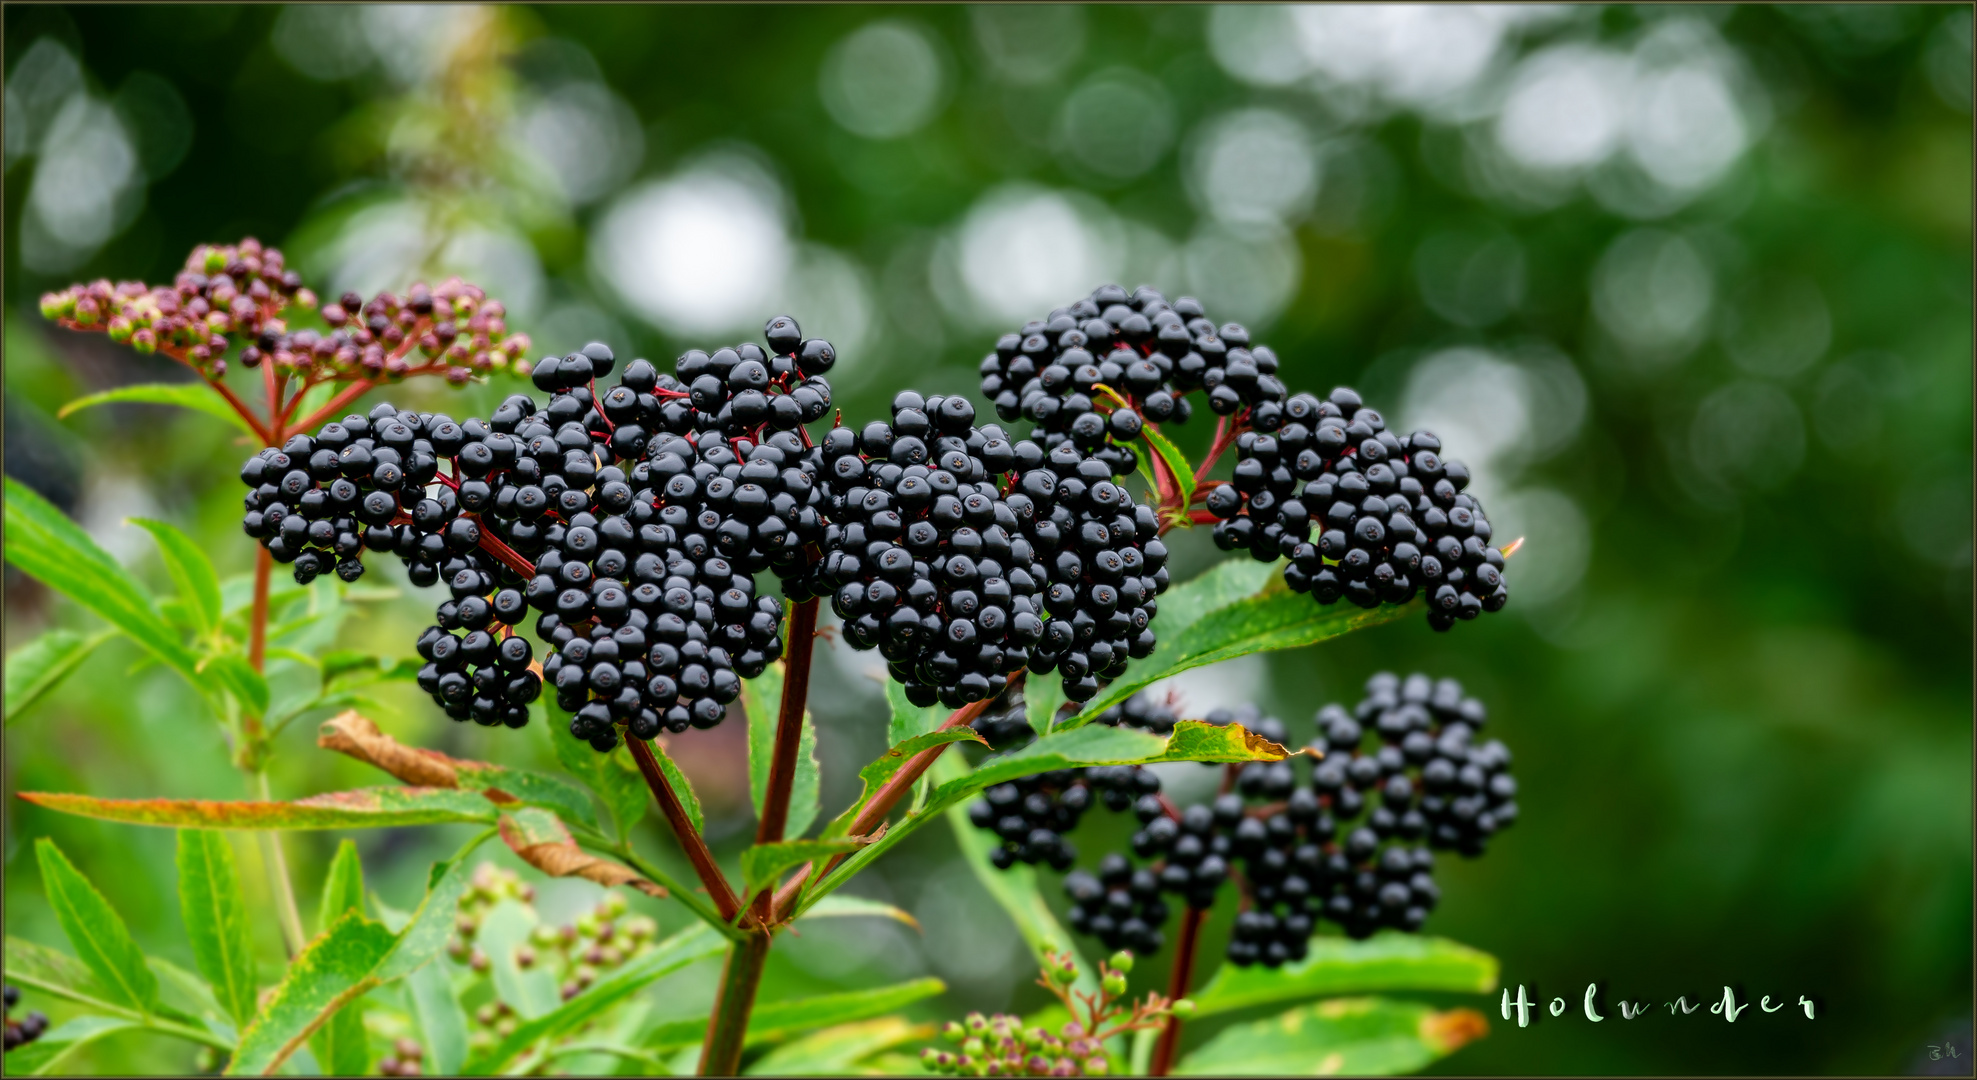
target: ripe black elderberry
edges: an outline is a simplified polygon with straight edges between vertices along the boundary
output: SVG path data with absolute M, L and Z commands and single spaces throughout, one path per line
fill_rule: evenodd
M 38 1040 L 47 1031 L 49 1024 L 48 1018 L 40 1011 L 31 1011 L 21 1020 L 14 1020 L 10 1014 L 20 1001 L 20 993 L 17 987 L 10 984 L 4 987 L 4 1004 L 7 1015 L 4 1021 L 4 1051 L 10 1051 Z
M 1156 290 L 1143 286 L 1130 294 L 1114 283 L 1001 339 L 981 364 L 982 390 L 1005 422 L 1024 417 L 1036 423 L 1038 436 L 1049 448 L 1066 439 L 1106 461 L 1118 476 L 1134 470 L 1137 456 L 1128 443 L 1138 435 L 1142 421 L 1185 423 L 1192 411 L 1186 392 L 1205 388 L 1211 410 L 1224 416 L 1249 408 L 1251 427 L 1272 431 L 1280 421 L 1285 389 L 1276 376 L 1278 358 L 1265 346 L 1251 349 L 1246 329 L 1232 323 L 1217 329 L 1194 298 L 1184 296 L 1170 304 Z M 1129 401 L 1132 408 L 1107 411 L 1108 389 Z
M 437 562 L 447 553 L 465 550 L 442 533 L 458 513 L 449 495 L 436 503 L 425 492 L 435 481 L 444 441 L 434 442 L 433 419 L 450 426 L 446 418 L 401 412 L 383 402 L 366 415 L 353 414 L 315 434 L 295 434 L 280 449 L 266 448 L 247 461 L 239 476 L 249 488 L 242 529 L 261 543 L 276 561 L 291 564 L 296 582 L 304 584 L 330 569 L 348 583 L 364 573 L 363 550 L 392 551 L 411 565 Z
M 1303 393 L 1287 401 L 1279 429 L 1244 432 L 1236 441 L 1237 461 L 1232 482 L 1212 490 L 1205 505 L 1220 519 L 1213 536 L 1223 550 L 1246 549 L 1261 562 L 1287 556 L 1286 583 L 1327 606 L 1343 597 L 1364 608 L 1404 603 L 1420 592 L 1428 596 L 1430 626 L 1446 631 L 1455 621 L 1502 609 L 1508 598 L 1501 551 L 1488 543 L 1493 531 L 1478 502 L 1465 492 L 1470 476 L 1464 464 L 1442 458 L 1440 439 L 1425 430 L 1397 437 L 1355 391 L 1341 386 L 1324 401 Z
M 1029 776 L 987 788 L 982 799 L 970 805 L 970 820 L 977 827 L 995 832 L 1004 843 L 991 852 L 991 860 L 998 869 L 1008 869 L 1018 861 L 1031 864 L 1047 863 L 1060 871 L 1071 867 L 1077 851 L 1065 835 L 1074 829 L 1092 800 L 1092 792 L 1080 770 L 1057 770 Z
M 1114 852 L 1101 859 L 1097 875 L 1081 870 L 1068 874 L 1063 885 L 1072 903 L 1067 916 L 1073 930 L 1096 937 L 1108 949 L 1129 949 L 1138 955 L 1150 955 L 1164 946 L 1162 927 L 1170 914 L 1166 904 L 1160 898 L 1162 890 L 1157 874 L 1146 868 L 1134 868 L 1128 859 Z
M 416 680 L 450 718 L 460 721 L 471 719 L 485 726 L 524 727 L 528 721 L 528 704 L 540 696 L 543 681 L 530 667 L 534 647 L 513 628 L 527 610 L 518 589 L 507 588 L 496 591 L 491 600 L 475 591 L 441 604 L 437 612 L 438 624 L 427 628 L 415 646 L 426 662 Z M 469 568 L 462 575 L 477 573 Z
M 1027 718 L 1026 700 L 1018 689 L 1004 693 L 970 723 L 973 730 L 985 740 L 993 751 L 1001 752 L 1018 748 L 1034 739 L 1035 733 Z

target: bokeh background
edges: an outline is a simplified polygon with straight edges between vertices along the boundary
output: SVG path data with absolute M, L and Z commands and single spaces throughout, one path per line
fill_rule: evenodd
M 184 373 L 37 320 L 39 292 L 87 277 L 167 279 L 194 244 L 252 235 L 283 247 L 325 295 L 460 272 L 502 299 L 542 353 L 597 340 L 657 360 L 754 336 L 779 311 L 839 345 L 834 383 L 848 419 L 876 416 L 897 389 L 975 393 L 974 366 L 998 335 L 1109 280 L 1195 296 L 1277 348 L 1294 391 L 1353 383 L 1403 427 L 1430 426 L 1469 464 L 1500 536 L 1525 536 L 1506 613 L 1436 636 L 1417 620 L 1201 673 L 1177 687 L 1195 714 L 1247 692 L 1298 731 L 1381 667 L 1454 675 L 1483 697 L 1517 758 L 1525 816 L 1478 862 L 1444 861 L 1445 902 L 1428 927 L 1498 954 L 1508 982 L 1575 1003 L 1588 981 L 1657 1007 L 1651 1020 L 1504 1025 L 1440 1066 L 1457 1072 L 1878 1072 L 1928 1068 L 1926 1045 L 1969 1041 L 1972 967 L 1972 15 L 1969 5 L 1372 7 L 8 6 L 5 11 L 5 468 L 70 510 L 107 548 L 164 587 L 149 540 L 123 518 L 160 515 L 193 531 L 229 573 L 251 567 L 234 474 L 244 449 L 212 418 L 137 405 L 54 416 L 82 392 Z M 104 652 L 6 735 L 5 788 L 240 798 L 217 727 L 189 691 L 124 645 Z M 953 990 L 926 1012 L 1037 1005 L 1031 961 L 938 827 L 892 855 L 854 889 L 915 911 L 926 928 L 841 924 L 778 949 L 773 995 L 937 973 Z M 30 854 L 34 836 L 56 836 L 156 950 L 190 965 L 175 911 L 170 834 L 60 818 L 5 800 L 6 933 L 59 943 Z M 885 741 L 867 658 L 834 649 L 816 694 L 830 814 Z M 548 764 L 547 733 L 456 727 L 411 690 L 376 718 L 399 737 L 465 756 Z M 730 855 L 749 832 L 742 732 L 735 723 L 678 745 Z M 358 836 L 379 895 L 406 905 L 454 835 L 428 830 Z M 377 774 L 317 749 L 308 722 L 285 732 L 273 776 L 284 797 L 377 781 Z M 352 607 L 344 642 L 404 654 L 433 600 L 406 592 Z M 1717 999 L 1728 983 L 1744 998 L 1816 996 L 1819 1017 L 1667 1018 L 1664 999 Z M 7 568 L 6 645 L 84 617 Z M 98 1045 L 85 1068 L 177 1072 L 192 1051 L 138 1038 Z M 498 383 L 461 392 L 409 387 L 397 399 L 463 415 L 515 389 Z M 335 838 L 289 840 L 306 907 Z M 711 996 L 711 968 L 659 988 L 681 1013 Z M 1216 557 L 1204 535 L 1179 536 L 1180 579 Z M 549 916 L 586 901 L 579 885 L 545 888 Z

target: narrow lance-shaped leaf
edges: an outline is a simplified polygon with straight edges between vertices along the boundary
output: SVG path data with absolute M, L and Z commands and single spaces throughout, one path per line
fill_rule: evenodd
M 245 435 L 255 436 L 249 424 L 209 387 L 199 382 L 168 384 L 139 384 L 114 388 L 70 401 L 58 410 L 57 416 L 64 419 L 82 409 L 110 403 L 138 403 L 176 406 L 200 412 L 227 421 Z
M 124 922 L 97 889 L 70 862 L 53 841 L 44 837 L 36 841 L 36 852 L 48 900 L 78 957 L 88 966 L 110 1002 L 143 1013 L 155 1012 L 158 1004 L 158 984 Z
M 1196 487 L 1194 471 L 1183 453 L 1152 424 L 1142 426 L 1142 435 L 1159 456 L 1177 483 L 1180 496 L 1180 505 L 1184 507 L 1190 506 Z
M 467 1044 L 467 1017 L 441 964 L 429 964 L 407 977 L 406 985 L 427 1059 L 427 1072 L 438 1077 L 456 1074 L 465 1060 Z
M 241 1038 L 240 1045 L 228 1067 L 228 1075 L 264 1075 L 273 1073 L 342 1005 L 379 984 L 376 971 L 396 942 L 393 935 L 378 923 L 368 920 L 359 911 L 347 911 L 290 963 L 287 975 Z
M 1147 764 L 1165 761 L 1241 762 L 1283 760 L 1285 749 L 1237 725 L 1216 726 L 1197 721 L 1182 721 L 1171 736 L 1164 738 L 1130 728 L 1102 726 L 1088 727 L 1048 735 L 1017 751 L 991 759 L 969 775 L 938 786 L 922 806 L 891 825 L 883 835 L 845 860 L 823 881 L 806 892 L 803 903 L 808 904 L 836 889 L 875 859 L 944 810 L 990 786 L 1040 772 L 1093 765 Z
M 890 748 L 887 752 L 862 768 L 859 773 L 862 785 L 860 796 L 824 830 L 821 839 L 833 839 L 845 836 L 858 815 L 879 789 L 913 757 L 923 751 L 956 742 L 971 741 L 986 746 L 986 741 L 970 727 L 954 727 L 912 736 Z
M 745 683 L 742 694 L 748 722 L 750 787 L 752 801 L 759 819 L 765 800 L 778 725 L 784 680 L 784 663 L 777 661 L 769 665 L 762 675 Z M 816 755 L 816 733 L 814 721 L 806 707 L 803 714 L 797 759 L 797 771 L 793 781 L 784 833 L 788 837 L 800 837 L 815 819 L 819 809 L 819 765 Z
M 201 669 L 222 686 L 238 701 L 243 709 L 253 714 L 261 715 L 266 713 L 270 702 L 270 693 L 266 679 L 261 673 L 254 670 L 243 654 L 234 651 L 210 656 L 201 663 Z
M 782 1040 L 800 1032 L 856 1021 L 894 1012 L 915 1002 L 944 993 L 947 986 L 940 979 L 927 977 L 881 987 L 757 1004 L 750 1014 L 746 1038 L 749 1043 Z M 707 1017 L 662 1022 L 648 1037 L 647 1045 L 654 1050 L 665 1050 L 698 1043 L 707 1027 Z
M 842 837 L 833 839 L 802 840 L 753 845 L 742 852 L 744 879 L 744 903 L 762 889 L 773 885 L 784 871 L 807 862 L 824 860 L 836 855 L 853 852 L 872 841 L 866 837 Z
M 331 1014 L 309 1039 L 309 1047 L 326 1075 L 364 1075 L 370 1067 L 361 1000 L 351 1000 Z M 362 865 L 354 842 L 346 838 L 339 845 L 326 876 L 318 908 L 318 926 L 326 931 L 348 912 L 362 913 L 364 892 Z
M 209 830 L 186 829 L 178 832 L 177 859 L 181 913 L 197 967 L 224 1012 L 240 1027 L 245 1027 L 254 1015 L 257 990 L 249 924 L 232 848 L 224 835 Z
M 934 1038 L 938 1029 L 931 1023 L 915 1024 L 900 1016 L 884 1017 L 832 1026 L 771 1049 L 746 1067 L 744 1073 L 753 1076 L 814 1076 L 885 1072 L 867 1060 L 874 1055 L 906 1043 L 924 1043 Z
M 1180 604 L 1169 603 L 1178 589 L 1163 598 L 1154 626 L 1159 642 L 1153 654 L 1131 665 L 1123 676 L 1109 684 L 1062 727 L 1076 727 L 1153 682 L 1187 670 L 1254 653 L 1302 647 L 1419 612 L 1419 603 L 1365 610 L 1344 602 L 1322 608 L 1312 597 L 1289 590 L 1275 570 L 1256 590 L 1226 603 L 1208 605 L 1226 595 L 1221 589 L 1255 571 L 1211 572 L 1206 587 L 1196 597 L 1179 596 Z M 1231 560 L 1236 565 L 1254 560 Z
M 144 518 L 131 518 L 130 523 L 141 527 L 152 535 L 180 597 L 201 631 L 209 633 L 217 626 L 222 614 L 222 602 L 218 578 L 210 560 L 194 541 L 177 527 L 162 521 Z
M 4 723 L 12 724 L 72 673 L 104 642 L 116 635 L 117 631 L 108 629 L 88 636 L 60 628 L 43 633 L 6 657 L 4 665 Z
M 157 611 L 150 593 L 67 517 L 32 490 L 10 476 L 5 478 L 5 556 L 13 565 L 105 619 L 199 688 L 206 689 L 196 670 L 197 662 Z
M 1191 996 L 1201 1016 L 1266 1004 L 1381 990 L 1487 993 L 1495 988 L 1499 967 L 1495 956 L 1444 938 L 1385 931 L 1364 942 L 1335 937 L 1313 937 L 1306 959 L 1275 969 L 1221 965 L 1207 985 Z
M 607 754 L 597 752 L 586 743 L 569 735 L 566 723 L 546 722 L 541 725 L 546 731 L 556 757 L 565 769 L 598 795 L 610 812 L 622 838 L 643 817 L 650 797 L 642 778 L 626 749 L 621 746 Z M 675 789 L 695 816 L 696 829 L 699 825 L 698 799 L 691 797 L 691 789 L 674 780 Z M 651 745 L 663 768 L 670 763 L 656 742 Z M 539 702 L 531 711 L 543 708 Z
M 21 799 L 60 812 L 129 824 L 187 828 L 226 829 L 344 829 L 461 822 L 494 824 L 497 807 L 477 793 L 435 788 L 383 787 L 333 793 L 292 801 L 220 801 L 157 799 L 104 799 L 74 794 L 22 792 Z
M 1440 1011 L 1418 1003 L 1375 998 L 1341 998 L 1295 1008 L 1278 1016 L 1226 1028 L 1180 1062 L 1176 1075 L 1390 1075 L 1414 1072 L 1488 1032 L 1484 1016 L 1470 1009 Z
M 67 954 L 25 939 L 10 936 L 5 938 L 4 970 L 8 982 L 53 994 L 95 1011 L 107 1011 L 120 1008 L 98 981 L 88 966 Z

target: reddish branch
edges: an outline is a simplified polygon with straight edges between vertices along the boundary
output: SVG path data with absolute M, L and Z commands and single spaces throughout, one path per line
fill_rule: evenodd
M 1167 996 L 1171 1002 L 1185 998 L 1190 987 L 1201 928 L 1207 917 L 1208 911 L 1188 906 L 1184 912 L 1174 965 L 1171 972 Z M 1165 1076 L 1169 1074 L 1179 1043 L 1181 1020 L 1180 1016 L 1170 1016 L 1156 1044 L 1149 1070 L 1151 1076 Z
M 641 738 L 627 737 L 631 753 L 676 837 L 722 918 L 731 924 L 741 910 L 740 901 L 723 875 L 706 843 L 694 826 L 684 806 L 666 778 L 650 748 Z
M 774 748 L 757 836 L 757 844 L 777 843 L 784 839 L 787 815 L 797 767 L 802 723 L 807 697 L 819 603 L 814 597 L 796 604 L 792 607 L 787 639 L 785 672 Z

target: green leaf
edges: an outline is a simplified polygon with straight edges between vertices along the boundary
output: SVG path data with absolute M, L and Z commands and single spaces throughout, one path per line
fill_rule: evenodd
M 1010 918 L 1041 966 L 1046 952 L 1070 953 L 1080 972 L 1074 989 L 1095 994 L 1100 990 L 1094 965 L 1087 963 L 1072 936 L 1053 915 L 1042 893 L 1034 866 L 1019 863 L 1006 870 L 996 870 L 989 858 L 990 851 L 999 845 L 1000 839 L 973 826 L 968 817 L 966 803 L 957 802 L 945 812 L 964 858 L 982 886 Z M 935 764 L 933 775 L 942 784 L 965 777 L 971 770 L 957 755 L 947 755 Z
M 381 983 L 376 972 L 397 942 L 387 929 L 356 911 L 347 911 L 290 963 L 286 976 L 250 1026 L 243 1031 L 239 1047 L 226 1071 L 230 1075 L 271 1074 L 340 1007 Z
M 893 905 L 867 898 L 838 893 L 824 898 L 804 912 L 801 919 L 817 919 L 855 917 L 875 917 L 892 919 L 919 930 L 921 925 L 911 914 Z
M 1149 459 L 1144 455 L 1136 455 L 1136 465 L 1137 473 L 1146 485 L 1148 502 L 1157 505 L 1159 488 L 1158 480 L 1149 463 Z
M 58 410 L 57 417 L 63 419 L 80 410 L 98 405 L 127 402 L 177 406 L 204 413 L 227 421 L 244 434 L 257 438 L 251 426 L 211 388 L 199 381 L 168 384 L 141 384 L 119 387 L 72 400 Z
M 1441 1012 L 1422 1004 L 1377 998 L 1332 999 L 1293 1009 L 1273 1018 L 1227 1027 L 1183 1060 L 1175 1075 L 1389 1075 L 1414 1072 L 1488 1031 L 1483 1016 L 1467 1008 Z
M 416 658 L 383 658 L 357 650 L 335 650 L 311 662 L 319 664 L 322 693 L 385 681 L 408 681 L 414 678 L 422 663 Z
M 823 840 L 845 836 L 858 815 L 883 784 L 901 769 L 911 757 L 925 750 L 959 741 L 973 741 L 986 746 L 986 741 L 971 727 L 961 726 L 909 736 L 860 770 L 862 786 L 861 793 L 851 806 L 828 826 L 822 835 Z
M 834 1026 L 771 1049 L 753 1062 L 743 1071 L 747 1075 L 774 1076 L 870 1075 L 881 1070 L 860 1066 L 870 1056 L 907 1042 L 924 1041 L 933 1037 L 936 1030 L 932 1024 L 914 1024 L 902 1017 L 889 1016 Z
M 1183 453 L 1166 437 L 1151 424 L 1142 426 L 1141 432 L 1148 443 L 1160 457 L 1176 480 L 1180 493 L 1180 503 L 1183 507 L 1190 506 L 1196 487 L 1194 470 Z
M 1233 600 L 1226 600 L 1227 587 L 1255 573 L 1251 569 L 1210 571 L 1203 589 L 1190 595 L 1187 585 L 1164 596 L 1153 627 L 1160 641 L 1152 655 L 1133 664 L 1125 675 L 1106 686 L 1063 727 L 1075 727 L 1155 681 L 1195 668 L 1250 654 L 1311 645 L 1361 629 L 1418 613 L 1421 602 L 1365 610 L 1344 602 L 1321 608 L 1310 596 L 1291 591 L 1271 564 L 1258 564 L 1251 560 L 1228 560 L 1222 567 L 1249 565 L 1263 570 L 1269 575 L 1258 588 Z
M 543 723 L 556 756 L 564 768 L 599 796 L 613 817 L 620 837 L 626 836 L 645 813 L 650 795 L 628 749 L 621 745 L 608 754 L 600 754 L 587 744 L 569 736 L 560 724 Z M 699 804 L 691 789 L 657 741 L 650 744 L 662 768 L 699 828 L 701 820 Z
M 36 1041 L 6 1053 L 5 1069 L 8 1076 L 48 1075 L 84 1046 L 118 1032 L 143 1028 L 140 1022 L 126 1018 L 102 1016 L 83 1016 L 71 1020 L 46 1032 Z
M 202 669 L 226 689 L 245 710 L 256 715 L 263 715 L 267 712 L 270 697 L 268 684 L 264 676 L 253 669 L 243 654 L 235 652 L 208 656 L 201 664 Z
M 181 910 L 197 968 L 211 988 L 224 1013 L 243 1029 L 255 1015 L 257 990 L 249 924 L 232 848 L 224 835 L 209 830 L 184 829 L 178 833 L 177 864 Z
M 58 812 L 130 824 L 204 829 L 342 829 L 467 822 L 492 825 L 496 819 L 496 806 L 475 792 L 439 788 L 381 787 L 325 794 L 294 801 L 223 801 L 156 799 L 105 799 L 73 794 L 22 792 L 19 798 Z
M 11 724 L 79 667 L 104 642 L 117 634 L 116 630 L 106 630 L 87 636 L 69 630 L 55 629 L 43 633 L 6 657 L 4 668 L 4 723 Z
M 704 817 L 701 804 L 689 778 L 679 767 L 659 741 L 655 740 L 648 744 L 662 773 L 682 804 L 695 831 L 704 831 Z M 631 826 L 642 813 L 649 797 L 640 775 L 638 788 L 625 787 L 624 798 L 628 801 L 635 796 L 639 809 L 637 814 L 621 819 L 620 836 L 627 835 Z
M 1496 987 L 1499 963 L 1492 955 L 1448 939 L 1387 931 L 1363 941 L 1324 936 L 1312 938 L 1307 958 L 1275 970 L 1222 964 L 1207 985 L 1192 995 L 1199 1016 L 1261 1005 L 1371 991 L 1396 990 L 1487 993 Z
M 870 1018 L 895 1011 L 917 1001 L 943 993 L 947 987 L 940 979 L 929 977 L 872 989 L 837 993 L 773 1002 L 758 1002 L 750 1015 L 746 1037 L 748 1043 L 781 1041 L 801 1032 Z M 658 1025 L 648 1039 L 648 1046 L 658 1051 L 699 1043 L 707 1025 L 707 1017 L 671 1021 Z
M 148 590 L 54 506 L 10 476 L 5 478 L 5 556 L 14 566 L 97 614 L 201 689 L 206 688 L 197 671 L 197 661 L 159 614 Z
M 1062 685 L 1061 677 L 1055 674 L 1031 675 L 1025 679 L 1023 690 L 1026 708 L 1026 719 L 1033 732 L 1042 735 L 1052 731 L 1060 711 L 1067 701 Z
M 346 910 L 290 964 L 286 977 L 241 1037 L 240 1046 L 228 1070 L 228 1074 L 271 1073 L 336 1016 L 338 1011 L 370 990 L 409 975 L 426 965 L 442 948 L 453 927 L 457 902 L 468 881 L 464 865 L 471 852 L 489 837 L 492 831 L 479 834 L 451 859 L 434 864 L 424 898 L 403 930 L 395 934 L 364 916 L 361 910 Z
M 6 981 L 53 994 L 97 1011 L 119 1010 L 88 966 L 67 954 L 25 939 L 10 936 L 5 938 L 4 966 Z
M 346 838 L 340 842 L 327 871 L 318 908 L 318 930 L 326 930 L 344 913 L 352 910 L 363 911 L 364 882 L 361 861 L 354 842 Z
M 706 926 L 698 924 L 659 943 L 648 953 L 629 961 L 547 1015 L 523 1024 L 493 1049 L 465 1064 L 462 1075 L 485 1076 L 503 1072 L 541 1040 L 558 1038 L 576 1030 L 661 977 L 699 961 L 719 955 L 725 950 L 726 941 Z
M 896 745 L 916 736 L 926 734 L 939 729 L 951 712 L 938 705 L 923 707 L 913 705 L 905 696 L 903 685 L 887 677 L 882 680 L 885 695 L 890 708 L 889 741 Z
M 48 900 L 78 957 L 88 966 L 110 1002 L 147 1015 L 158 1010 L 158 983 L 123 920 L 89 881 L 75 868 L 51 839 L 36 839 L 36 854 Z
M 855 851 L 869 843 L 865 838 L 847 838 L 802 840 L 753 845 L 743 851 L 741 858 L 744 875 L 743 907 L 760 890 L 775 884 L 783 871 L 808 862 L 824 860 L 836 855 Z
M 209 633 L 217 626 L 222 615 L 222 602 L 218 578 L 210 560 L 199 546 L 181 530 L 166 522 L 144 518 L 126 519 L 149 532 L 157 544 L 162 558 L 187 611 L 193 615 L 201 632 Z
M 1147 764 L 1168 761 L 1242 762 L 1283 760 L 1285 749 L 1235 724 L 1217 726 L 1198 721 L 1182 721 L 1171 736 L 1164 738 L 1130 728 L 1098 726 L 1058 732 L 1039 738 L 1020 750 L 988 759 L 974 772 L 937 786 L 923 805 L 896 821 L 873 843 L 853 853 L 826 878 L 808 890 L 801 902 L 806 906 L 835 889 L 938 814 L 994 784 L 1046 771 L 1092 765 Z
M 761 676 L 744 684 L 743 699 L 748 721 L 751 800 L 759 820 L 766 796 L 777 731 L 784 680 L 784 662 L 778 661 L 769 666 Z M 785 837 L 800 837 L 814 820 L 820 808 L 819 765 L 816 755 L 816 733 L 813 719 L 807 707 L 803 713 L 797 760 L 797 771 L 793 781 L 784 832 Z
M 449 978 L 441 965 L 429 964 L 407 977 L 406 985 L 426 1056 L 426 1072 L 436 1076 L 448 1076 L 458 1072 L 465 1059 L 467 1044 L 467 1018 Z

